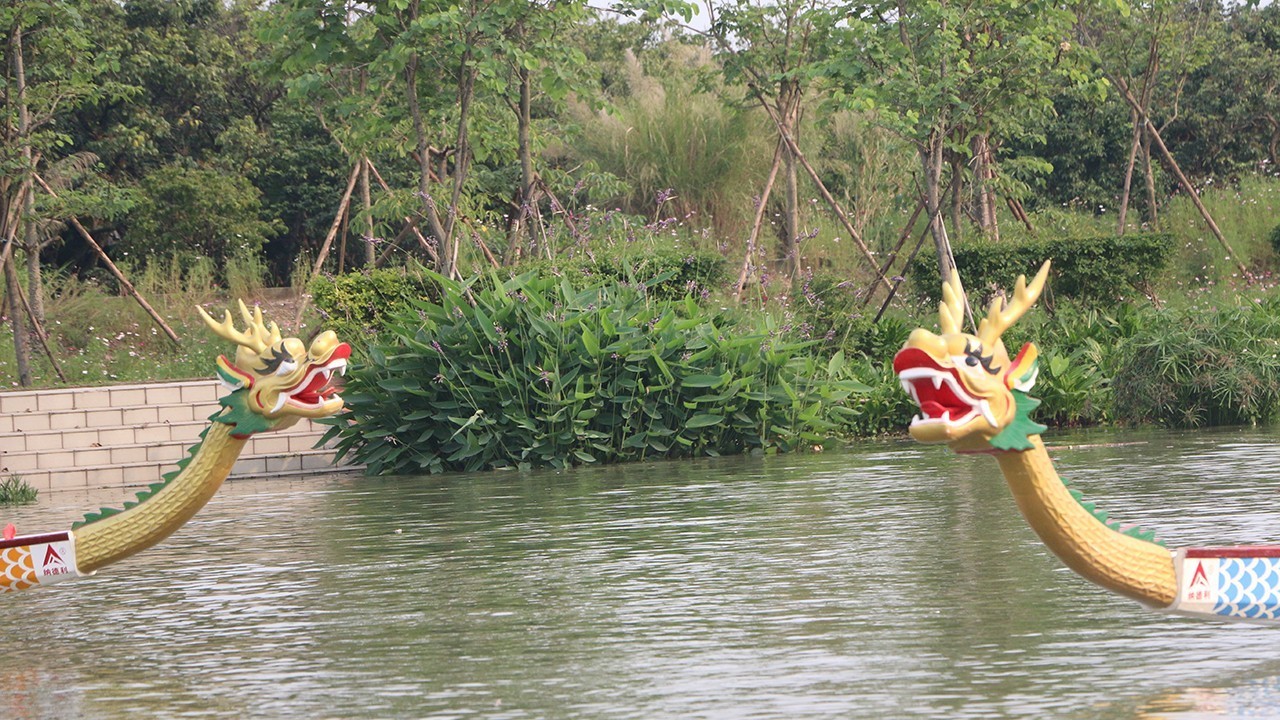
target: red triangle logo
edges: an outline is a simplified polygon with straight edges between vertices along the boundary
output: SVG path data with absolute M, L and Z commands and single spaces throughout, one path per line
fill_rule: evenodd
M 1190 583 L 1190 587 L 1194 588 L 1201 584 L 1208 586 L 1209 583 L 1206 572 L 1203 565 L 1203 561 L 1199 561 Z
M 56 563 L 58 565 L 65 566 L 64 562 L 52 545 L 47 545 L 45 556 L 42 562 L 42 567 L 47 568 L 52 564 Z

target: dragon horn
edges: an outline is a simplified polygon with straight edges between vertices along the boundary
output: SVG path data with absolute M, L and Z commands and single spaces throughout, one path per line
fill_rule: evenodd
M 261 311 L 257 310 L 256 318 L 250 314 L 242 301 L 239 308 L 246 321 L 247 327 L 245 331 L 236 330 L 230 310 L 224 312 L 223 321 L 217 321 L 200 306 L 195 307 L 206 323 L 215 334 L 238 345 L 260 354 L 270 347 L 272 336 L 279 337 L 278 329 L 268 330 L 261 322 Z
M 981 322 L 977 336 L 984 347 L 994 347 L 1005 331 L 1009 328 L 1032 307 L 1040 295 L 1046 282 L 1051 261 L 1046 260 L 1029 285 L 1024 276 L 1019 276 L 1015 284 L 1012 302 L 1007 302 L 1001 296 L 993 299 L 987 315 Z
M 247 326 L 247 331 L 254 333 L 264 349 L 280 341 L 281 337 L 278 327 L 273 321 L 269 326 L 264 321 L 263 315 L 260 307 L 256 305 L 251 314 L 243 300 L 237 300 L 239 308 Z
M 964 317 L 964 292 L 957 268 L 952 268 L 949 279 L 943 284 L 942 293 L 942 301 L 939 306 L 939 312 L 940 328 L 943 334 L 952 334 L 962 332 Z

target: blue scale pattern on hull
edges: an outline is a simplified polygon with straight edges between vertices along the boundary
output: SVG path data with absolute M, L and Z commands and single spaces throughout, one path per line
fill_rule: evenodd
M 1224 558 L 1220 560 L 1217 583 L 1217 601 L 1214 608 L 1214 614 L 1227 617 L 1258 619 L 1280 619 L 1280 558 Z

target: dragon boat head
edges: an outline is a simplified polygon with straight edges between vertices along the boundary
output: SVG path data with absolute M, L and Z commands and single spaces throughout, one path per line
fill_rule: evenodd
M 219 336 L 238 344 L 233 360 L 222 354 L 217 361 L 217 371 L 220 379 L 231 392 L 222 398 L 221 403 L 228 410 L 216 418 L 220 422 L 237 425 L 237 435 L 289 427 L 302 418 L 321 418 L 333 415 L 343 410 L 344 402 L 330 382 L 335 374 L 344 375 L 351 349 L 331 331 L 322 332 L 308 345 L 298 338 L 283 338 L 276 323 L 265 324 L 260 308 L 249 311 L 243 301 L 239 301 L 239 309 L 246 326 L 244 331 L 236 329 L 230 312 L 226 311 L 220 323 L 201 308 L 197 308 L 208 326 Z
M 1038 350 L 1030 342 L 1011 360 L 1000 336 L 1033 306 L 1043 289 L 1050 268 L 1047 260 L 1029 285 L 1024 275 L 1018 278 L 1011 302 L 1000 296 L 994 298 L 975 335 L 963 332 L 965 309 L 964 291 L 956 270 L 943 286 L 943 297 L 939 308 L 940 334 L 919 327 L 911 333 L 904 347 L 894 357 L 894 369 L 904 388 L 922 410 L 910 424 L 910 436 L 923 443 L 945 443 L 957 452 L 984 452 L 1031 448 L 1028 436 L 1044 430 L 1027 416 L 1040 402 L 1027 396 L 1038 374 Z

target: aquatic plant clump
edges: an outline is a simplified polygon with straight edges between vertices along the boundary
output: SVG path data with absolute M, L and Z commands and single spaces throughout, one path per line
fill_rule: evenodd
M 366 465 L 370 474 L 570 465 L 739 453 L 752 450 L 787 451 L 825 441 L 867 386 L 847 379 L 851 371 L 839 357 L 820 362 L 805 351 L 809 343 L 789 339 L 768 317 L 745 329 L 738 315 L 699 305 L 692 297 L 677 301 L 649 299 L 643 283 L 578 289 L 562 278 L 528 274 L 504 281 L 494 278 L 466 285 L 435 277 L 442 290 L 440 302 L 416 301 L 389 325 L 390 340 L 371 347 L 367 363 L 351 372 L 345 394 L 351 412 L 333 421 L 338 453 Z
M 29 504 L 35 502 L 39 492 L 19 475 L 11 475 L 0 481 L 0 505 L 14 505 Z

